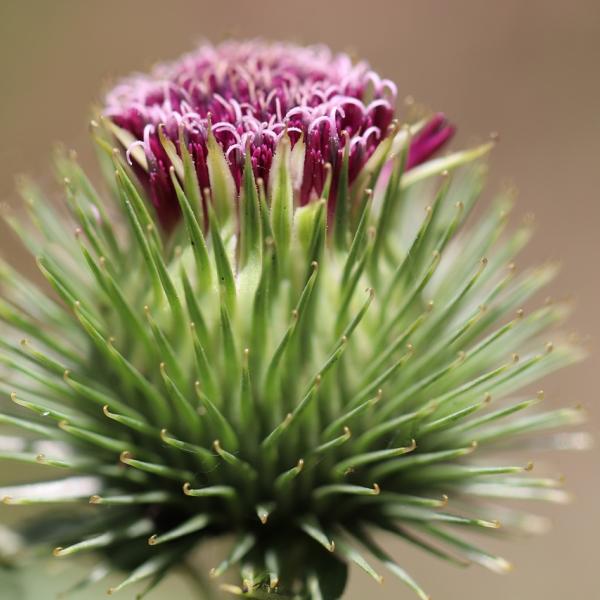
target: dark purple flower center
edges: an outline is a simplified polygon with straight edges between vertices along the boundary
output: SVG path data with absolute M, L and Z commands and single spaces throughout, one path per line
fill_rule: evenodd
M 349 144 L 349 179 L 351 183 L 387 133 L 394 117 L 397 88 L 391 81 L 382 79 L 363 62 L 355 63 L 345 54 L 333 54 L 324 46 L 302 47 L 286 44 L 251 41 L 226 43 L 216 46 L 206 44 L 175 62 L 158 66 L 148 75 L 133 76 L 117 86 L 107 95 L 105 114 L 119 127 L 129 132 L 144 149 L 148 170 L 135 165 L 138 173 L 149 189 L 160 219 L 167 228 L 178 219 L 179 210 L 168 173 L 171 162 L 159 139 L 158 127 L 163 124 L 165 134 L 175 145 L 179 154 L 179 130 L 183 127 L 186 143 L 194 161 L 201 188 L 210 187 L 207 164 L 207 128 L 209 124 L 227 159 L 236 185 L 240 184 L 246 152 L 249 152 L 255 176 L 267 182 L 277 141 L 286 129 L 293 146 L 302 138 L 306 146 L 302 178 L 297 191 L 300 205 L 322 194 L 328 163 L 332 164 L 334 187 L 340 166 L 345 144 Z M 412 143 L 409 156 L 409 166 L 420 163 L 438 149 L 453 133 L 443 117 L 435 117 Z

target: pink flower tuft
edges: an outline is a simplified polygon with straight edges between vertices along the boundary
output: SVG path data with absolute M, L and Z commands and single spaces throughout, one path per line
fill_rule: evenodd
M 169 176 L 170 160 L 159 138 L 159 126 L 164 126 L 164 135 L 173 142 L 178 153 L 180 128 L 193 159 L 201 188 L 210 187 L 207 163 L 208 126 L 223 149 L 236 185 L 240 184 L 246 152 L 250 152 L 251 161 L 255 176 L 267 182 L 277 141 L 286 129 L 293 146 L 302 138 L 306 146 L 303 171 L 298 190 L 298 202 L 304 204 L 321 195 L 325 181 L 327 163 L 332 164 L 334 188 L 346 142 L 350 144 L 349 159 L 349 179 L 351 183 L 387 133 L 394 117 L 397 91 L 394 82 L 381 78 L 364 62 L 355 63 L 345 54 L 334 54 L 325 46 L 301 47 L 289 44 L 249 41 L 245 42 L 227 42 L 216 46 L 205 44 L 174 62 L 156 66 L 149 75 L 135 75 L 121 82 L 106 96 L 105 115 L 137 140 L 134 144 L 143 148 L 147 164 L 145 168 L 134 162 L 137 173 L 149 190 L 160 220 L 167 229 L 179 219 L 179 208 Z M 452 136 L 453 128 L 438 114 L 419 133 L 411 146 L 408 160 L 411 167 L 423 162 Z

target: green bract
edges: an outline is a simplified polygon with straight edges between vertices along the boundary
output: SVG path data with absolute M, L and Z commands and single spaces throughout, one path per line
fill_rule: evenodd
M 274 597 L 329 600 L 342 596 L 349 562 L 357 564 L 380 582 L 379 566 L 391 571 L 424 600 L 427 593 L 379 545 L 372 533 L 382 529 L 453 563 L 474 562 L 502 573 L 510 565 L 462 537 L 466 529 L 497 530 L 499 513 L 480 501 L 487 498 L 565 499 L 560 482 L 530 475 L 529 448 L 554 446 L 550 429 L 581 422 L 578 409 L 539 411 L 537 395 L 513 395 L 538 378 L 581 357 L 582 350 L 566 342 L 547 344 L 547 330 L 563 320 L 567 306 L 551 303 L 524 313 L 519 309 L 554 276 L 552 264 L 517 274 L 510 263 L 529 238 L 529 225 L 504 233 L 511 197 L 501 195 L 479 221 L 463 227 L 481 193 L 489 145 L 435 159 L 403 173 L 411 129 L 394 130 L 350 186 L 347 166 L 340 169 L 335 211 L 329 212 L 324 200 L 298 207 L 292 182 L 294 153 L 286 133 L 279 140 L 268 186 L 256 181 L 247 161 L 238 194 L 220 146 L 210 138 L 208 162 L 213 202 L 205 215 L 191 157 L 174 155 L 171 176 L 181 210 L 181 223 L 164 236 L 142 188 L 102 124 L 95 129 L 107 175 L 105 192 L 97 192 L 73 157 L 60 155 L 56 164 L 65 183 L 68 217 L 54 210 L 36 188 L 26 183 L 23 193 L 34 228 L 9 218 L 55 293 L 48 294 L 2 262 L 1 390 L 6 394 L 0 421 L 5 425 L 0 458 L 48 466 L 56 478 L 0 489 L 6 505 L 48 504 L 47 533 L 25 541 L 31 551 L 50 543 L 59 558 L 93 550 L 101 562 L 86 581 L 93 584 L 113 568 L 130 571 L 113 593 L 145 579 L 150 590 L 195 547 L 218 535 L 234 536 L 229 557 L 211 571 L 216 578 L 235 566 L 240 572 L 239 585 L 223 585 L 226 591 L 250 598 Z M 503 526 L 528 529 L 528 516 L 502 508 Z M 516 464 L 496 453 L 508 445 L 526 452 Z

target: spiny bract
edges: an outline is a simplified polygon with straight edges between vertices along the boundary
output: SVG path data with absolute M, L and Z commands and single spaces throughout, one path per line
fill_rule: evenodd
M 538 412 L 539 397 L 513 396 L 515 391 L 581 356 L 581 350 L 566 341 L 552 345 L 542 336 L 566 315 L 566 306 L 553 302 L 524 315 L 521 308 L 556 272 L 552 264 L 517 274 L 510 263 L 530 237 L 529 224 L 504 234 L 511 194 L 502 194 L 479 221 L 462 230 L 482 189 L 488 145 L 434 159 L 428 158 L 452 133 L 439 117 L 401 126 L 393 119 L 396 86 L 326 50 L 252 43 L 203 48 L 174 67 L 122 84 L 93 128 L 106 178 L 106 191 L 97 192 L 72 155 L 59 155 L 56 165 L 65 185 L 68 216 L 54 210 L 33 184 L 24 184 L 23 193 L 35 230 L 8 216 L 56 294 L 51 296 L 2 262 L 1 389 L 11 398 L 0 417 L 8 435 L 0 437 L 1 458 L 43 465 L 60 473 L 56 479 L 0 489 L 5 504 L 57 504 L 47 514 L 44 535 L 38 531 L 23 542 L 32 551 L 53 544 L 58 558 L 93 550 L 102 560 L 81 585 L 97 582 L 113 568 L 131 572 L 111 593 L 148 578 L 150 591 L 169 569 L 182 564 L 196 545 L 220 534 L 235 536 L 230 555 L 211 572 L 215 578 L 239 566 L 241 584 L 222 586 L 227 592 L 252 598 L 282 597 L 333 600 L 342 596 L 350 561 L 380 582 L 382 578 L 368 560 L 375 558 L 424 600 L 428 595 L 380 546 L 372 534 L 382 529 L 453 563 L 473 562 L 503 573 L 510 565 L 462 537 L 465 528 L 496 530 L 499 517 L 507 528 L 529 529 L 538 522 L 512 509 L 487 506 L 481 498 L 566 499 L 558 480 L 532 477 L 527 461 L 516 464 L 492 456 L 500 448 L 536 449 L 580 444 L 582 437 L 524 437 L 581 421 L 577 409 Z

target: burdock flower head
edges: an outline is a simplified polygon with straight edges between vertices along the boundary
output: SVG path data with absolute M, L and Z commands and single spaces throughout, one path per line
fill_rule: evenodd
M 185 145 L 192 159 L 201 189 L 210 188 L 208 151 L 223 152 L 237 190 L 241 184 L 246 155 L 250 160 L 255 178 L 268 182 L 277 142 L 287 133 L 292 149 L 292 182 L 298 193 L 300 205 L 321 197 L 330 177 L 327 196 L 333 206 L 344 152 L 348 152 L 348 183 L 352 184 L 362 168 L 393 127 L 397 92 L 394 82 L 379 77 L 365 62 L 355 63 L 345 54 L 334 55 L 327 47 L 299 47 L 286 44 L 268 44 L 254 41 L 245 43 L 229 42 L 216 47 L 206 44 L 174 63 L 159 65 L 148 75 L 138 75 L 123 82 L 107 95 L 105 115 L 119 128 L 114 130 L 127 148 L 129 158 L 148 190 L 161 222 L 168 227 L 176 220 L 179 210 L 168 169 L 182 157 L 181 145 Z M 453 135 L 453 129 L 440 114 L 432 118 L 411 143 L 406 167 L 415 166 L 430 157 Z
M 218 535 L 232 540 L 230 553 L 209 572 L 215 579 L 237 570 L 222 590 L 250 598 L 334 600 L 342 596 L 351 562 L 381 583 L 380 567 L 389 570 L 424 600 L 424 589 L 380 546 L 375 532 L 384 530 L 443 559 L 505 572 L 510 564 L 462 536 L 465 530 L 537 530 L 540 520 L 485 499 L 566 500 L 559 480 L 531 475 L 530 451 L 583 446 L 586 437 L 550 431 L 582 420 L 578 409 L 538 410 L 542 395 L 517 392 L 547 373 L 581 358 L 581 349 L 559 336 L 551 344 L 546 335 L 568 312 L 564 304 L 530 302 L 556 271 L 552 264 L 517 273 L 512 261 L 529 238 L 530 224 L 505 232 L 512 195 L 503 192 L 479 221 L 464 225 L 482 190 L 488 143 L 467 151 L 432 157 L 453 133 L 441 114 L 402 124 L 395 115 L 396 86 L 362 64 L 321 47 L 231 42 L 214 47 L 207 44 L 176 62 L 124 81 L 111 92 L 93 128 L 106 178 L 105 193 L 99 194 L 71 154 L 57 157 L 70 216 L 54 211 L 37 188 L 24 183 L 23 193 L 35 230 L 8 216 L 56 294 L 50 295 L 1 262 L 0 389 L 7 394 L 0 417 L 8 432 L 0 438 L 0 458 L 32 464 L 56 472 L 53 478 L 0 488 L 6 505 L 53 504 L 42 531 L 34 525 L 21 527 L 16 541 L 35 555 L 53 545 L 57 558 L 92 551 L 99 562 L 77 589 L 124 569 L 128 574 L 110 584 L 110 594 L 147 580 L 142 596 Z M 528 452 L 522 461 L 501 456 L 506 446 Z M 187 568 L 205 596 L 202 566 Z

